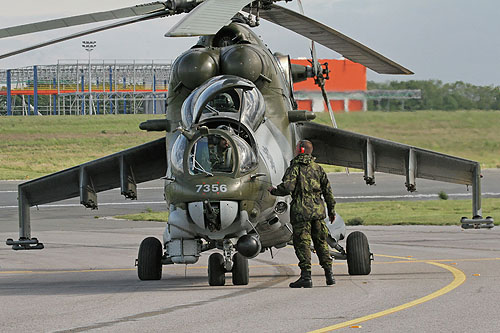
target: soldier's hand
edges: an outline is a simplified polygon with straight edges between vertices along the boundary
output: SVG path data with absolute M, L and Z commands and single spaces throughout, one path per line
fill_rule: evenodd
M 268 188 L 268 192 L 270 192 L 271 193 L 275 188 L 272 186 Z
M 336 215 L 335 213 L 334 215 L 330 215 L 329 218 L 331 223 L 333 223 L 335 221 Z

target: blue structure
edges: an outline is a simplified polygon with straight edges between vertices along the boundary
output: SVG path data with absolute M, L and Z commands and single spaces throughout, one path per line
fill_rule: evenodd
M 100 98 L 99 100 L 100 95 L 98 94 L 96 94 L 96 100 L 97 98 L 96 105 L 96 113 L 99 114 L 100 114 Z M 97 87 L 99 87 L 99 80 L 97 77 Z
M 57 109 L 56 105 L 57 103 L 57 98 L 55 94 L 53 96 L 53 115 L 56 115 Z M 55 77 L 53 80 L 53 88 L 56 89 L 57 89 L 57 83 Z
M 112 66 L 109 66 L 109 81 L 110 83 L 109 92 L 112 92 L 113 90 L 113 71 Z M 113 108 L 114 106 L 112 101 L 110 98 L 109 102 L 110 108 L 110 114 L 114 113 L 113 112 Z
M 156 114 L 157 114 L 156 102 L 156 98 L 154 93 L 153 96 L 153 113 Z M 154 73 L 153 78 L 153 93 L 157 92 L 156 91 L 156 73 Z
M 11 71 L 9 70 L 7 70 L 7 115 L 12 115 L 12 104 L 11 87 Z
M 117 61 L 107 61 L 97 62 L 89 68 L 87 60 L 84 67 L 80 62 L 62 60 L 56 65 L 39 65 L 13 69 L 0 70 L 0 86 L 4 86 L 4 91 L 0 93 L 3 97 L 4 103 L 0 105 L 0 113 L 7 115 L 45 115 L 88 114 L 89 90 L 85 85 L 92 76 L 92 112 L 99 114 L 115 113 L 126 114 L 146 112 L 151 114 L 164 112 L 164 102 L 167 96 L 166 91 L 171 68 L 171 62 L 158 63 L 140 60 L 131 62 Z M 97 81 L 95 92 L 93 88 Z M 26 109 L 29 101 L 29 110 Z M 22 99 L 22 103 L 17 102 Z
M 125 98 L 124 99 L 124 105 L 123 114 L 126 114 L 127 112 L 127 102 Z M 126 79 L 124 76 L 123 81 L 123 86 L 125 89 L 126 85 Z
M 81 90 L 82 94 L 81 109 L 81 115 L 84 115 L 85 103 L 85 98 L 83 94 L 85 90 L 84 81 L 84 76 L 82 71 L 81 82 Z
M 38 67 L 36 66 L 33 67 L 34 77 L 34 115 L 38 115 Z

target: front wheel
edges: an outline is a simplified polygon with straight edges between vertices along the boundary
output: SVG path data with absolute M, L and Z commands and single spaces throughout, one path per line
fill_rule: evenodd
M 248 259 L 239 253 L 235 253 L 233 256 L 232 280 L 233 285 L 247 285 L 249 282 L 249 274 Z
M 160 280 L 162 275 L 162 247 L 161 243 L 157 238 L 153 237 L 148 237 L 142 241 L 139 249 L 137 267 L 138 276 L 140 280 Z
M 208 278 L 210 286 L 223 286 L 225 283 L 225 273 L 224 260 L 223 256 L 219 253 L 214 253 L 210 255 L 208 262 Z
M 347 238 L 346 245 L 348 271 L 350 275 L 366 275 L 370 274 L 371 270 L 371 255 L 370 251 L 367 237 L 361 231 L 356 231 L 349 234 Z

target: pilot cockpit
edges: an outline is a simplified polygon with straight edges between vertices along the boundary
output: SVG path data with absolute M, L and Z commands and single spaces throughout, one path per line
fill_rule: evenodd
M 233 155 L 232 153 L 233 149 L 226 138 L 219 135 L 209 135 L 199 138 L 192 148 L 189 157 L 189 170 L 190 174 L 197 174 L 201 173 L 208 174 L 215 172 L 222 172 L 229 173 L 233 171 Z
M 172 149 L 172 172 L 179 174 L 183 174 L 186 168 L 191 175 L 201 175 L 212 176 L 216 173 L 237 174 L 247 173 L 257 166 L 257 158 L 255 152 L 247 142 L 242 138 L 234 134 L 230 135 L 225 130 L 214 130 L 215 134 L 202 135 L 190 142 L 185 136 L 181 135 L 176 140 Z
M 184 102 L 181 109 L 181 115 L 183 128 L 189 129 L 208 121 L 214 117 L 225 117 L 241 123 L 254 132 L 262 122 L 265 114 L 265 102 L 262 95 L 253 82 L 240 77 L 229 75 L 221 75 L 208 80 L 188 96 Z
M 263 121 L 265 110 L 265 104 L 262 95 L 252 82 L 235 76 L 225 75 L 210 79 L 201 86 L 193 91 L 186 99 L 182 107 L 182 126 L 183 132 L 176 140 L 172 148 L 171 163 L 173 173 L 187 173 L 194 176 L 199 175 L 212 176 L 216 173 L 237 174 L 247 173 L 257 166 L 257 150 L 254 136 L 254 132 Z
M 240 105 L 239 101 L 239 97 L 235 89 L 230 91 L 221 93 L 217 95 L 210 101 L 209 101 L 205 107 L 208 111 L 217 112 L 239 112 Z

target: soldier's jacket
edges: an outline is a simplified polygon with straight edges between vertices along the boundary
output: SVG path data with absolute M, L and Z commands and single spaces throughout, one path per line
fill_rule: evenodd
M 214 146 L 209 146 L 210 157 L 210 161 L 212 168 L 213 169 L 218 170 L 229 169 L 231 168 L 230 153 L 230 148 L 222 149 L 216 145 L 212 145 Z
M 272 190 L 270 194 L 281 196 L 292 194 L 292 200 L 290 210 L 290 215 L 292 224 L 297 222 L 308 221 L 318 219 L 324 219 L 326 216 L 322 194 L 327 204 L 329 217 L 335 214 L 335 202 L 328 178 L 325 172 L 321 166 L 315 162 L 315 158 L 309 154 L 298 154 L 291 162 L 282 179 L 282 183 L 278 185 L 276 189 Z

